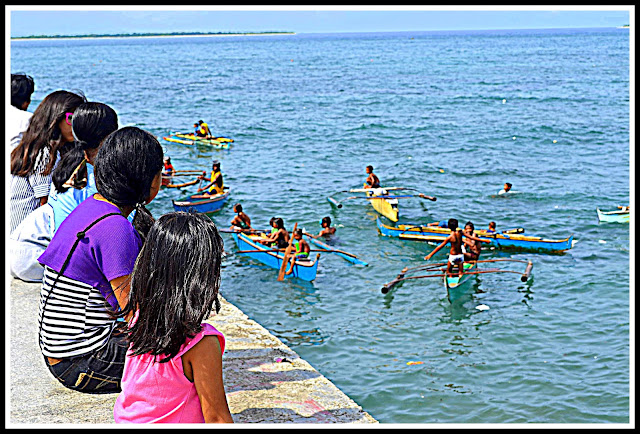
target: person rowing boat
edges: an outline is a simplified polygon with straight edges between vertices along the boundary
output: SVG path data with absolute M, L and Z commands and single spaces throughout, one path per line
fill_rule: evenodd
M 428 261 L 436 253 L 449 243 L 451 247 L 447 263 L 447 274 L 452 275 L 452 269 L 454 265 L 458 266 L 459 277 L 463 275 L 464 254 L 462 250 L 462 239 L 463 235 L 462 232 L 457 230 L 458 226 L 458 222 L 457 219 L 452 218 L 448 220 L 447 225 L 451 232 L 449 236 L 429 254 L 424 259 Z
M 199 192 L 204 191 L 200 197 L 206 197 L 219 195 L 224 193 L 224 185 L 223 178 L 220 167 L 220 161 L 214 160 L 212 164 L 212 170 L 210 178 L 207 178 L 203 175 L 199 176 L 199 179 L 205 180 L 211 182 L 203 188 L 200 188 L 196 191 Z
M 293 240 L 292 244 L 295 250 L 293 255 L 291 256 L 289 270 L 285 273 L 288 275 L 292 274 L 294 269 L 295 262 L 301 260 L 306 262 L 310 260 L 309 257 L 311 249 L 307 241 L 303 239 L 303 233 L 302 229 L 296 228 L 292 234 Z
M 171 162 L 171 160 L 169 156 L 164 156 L 163 162 L 164 166 L 164 167 L 162 175 L 168 177 L 172 176 L 174 174 L 175 170 Z
M 194 123 L 194 135 L 198 137 L 210 138 L 212 135 L 207 123 L 202 120 L 200 120 L 196 123 Z

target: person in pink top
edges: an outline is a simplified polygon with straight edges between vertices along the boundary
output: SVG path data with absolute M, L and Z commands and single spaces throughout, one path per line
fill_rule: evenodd
M 127 333 L 130 344 L 125 361 L 120 393 L 114 407 L 115 423 L 233 423 L 223 384 L 222 363 L 225 341 L 223 334 L 204 321 L 215 307 L 216 314 L 220 308 L 218 293 L 220 282 L 220 270 L 223 242 L 213 221 L 204 215 L 196 212 L 173 212 L 161 216 L 152 226 L 131 275 L 131 286 L 128 302 L 122 314 L 129 320 Z

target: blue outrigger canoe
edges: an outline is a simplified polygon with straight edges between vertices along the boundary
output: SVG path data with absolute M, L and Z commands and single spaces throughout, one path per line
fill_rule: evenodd
M 553 240 L 535 236 L 527 236 L 519 234 L 495 233 L 488 233 L 483 230 L 476 230 L 475 233 L 479 238 L 491 241 L 490 246 L 500 249 L 509 250 L 524 250 L 542 252 L 559 252 L 571 249 L 573 244 L 573 234 L 569 237 L 565 239 Z M 399 225 L 395 227 L 384 224 L 378 216 L 376 221 L 379 232 L 382 236 L 395 237 L 411 240 L 421 241 L 442 242 L 450 233 L 449 229 L 430 226 L 412 225 Z
M 192 210 L 209 215 L 219 211 L 226 202 L 230 194 L 229 189 L 222 194 L 203 198 L 204 197 L 196 197 L 202 194 L 196 194 L 176 200 L 172 200 L 174 210 L 179 211 L 187 211 Z
M 458 266 L 453 266 L 450 273 L 447 273 L 447 269 L 448 263 L 429 263 L 410 268 L 408 267 L 403 268 L 396 278 L 384 285 L 381 290 L 384 295 L 397 285 L 408 280 L 430 278 L 439 278 L 444 282 L 444 286 L 447 292 L 447 297 L 450 303 L 453 303 L 469 290 L 470 286 L 469 284 L 474 281 L 474 277 L 478 274 L 491 273 L 511 273 L 521 275 L 521 282 L 527 282 L 531 274 L 533 266 L 533 262 L 529 260 L 509 259 L 504 258 L 500 259 L 496 259 L 473 261 L 465 261 L 463 264 L 463 272 L 462 276 L 458 275 Z M 496 268 L 478 270 L 478 263 L 527 263 L 526 269 L 522 273 L 512 270 Z M 419 271 L 425 271 L 431 274 L 407 276 L 410 273 L 415 273 Z
M 470 286 L 466 283 L 470 283 L 475 278 L 476 274 L 463 274 L 462 276 L 455 274 L 457 271 L 457 266 L 452 269 L 453 276 L 444 276 L 443 279 L 445 288 L 447 292 L 448 300 L 452 303 L 463 295 Z M 477 264 L 474 260 L 470 262 L 464 262 L 463 267 L 464 273 L 476 270 L 477 268 Z
M 284 257 L 284 252 L 277 251 L 255 241 L 256 238 L 260 238 L 260 235 L 250 235 L 240 232 L 234 232 L 232 235 L 239 250 L 250 252 L 242 253 L 276 270 L 280 270 Z M 319 259 L 319 253 L 314 260 L 296 260 L 295 264 L 293 268 L 293 273 L 284 277 L 296 277 L 306 281 L 313 281 L 316 277 Z

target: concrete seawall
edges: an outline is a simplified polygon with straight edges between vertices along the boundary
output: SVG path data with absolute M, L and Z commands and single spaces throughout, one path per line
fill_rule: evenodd
M 235 423 L 258 423 L 281 424 L 297 423 L 374 424 L 378 422 L 328 380 L 277 338 L 223 298 L 220 314 L 210 317 L 207 321 L 224 333 L 227 342 L 223 362 L 223 373 L 228 403 Z M 23 282 L 17 279 L 9 279 L 7 289 L 10 293 L 10 314 L 6 323 L 9 341 L 10 411 L 7 427 L 27 424 L 114 424 L 112 410 L 117 394 L 97 395 L 84 394 L 67 389 L 55 380 L 46 367 L 38 345 L 37 320 L 40 284 Z M 291 362 L 275 362 L 280 357 Z

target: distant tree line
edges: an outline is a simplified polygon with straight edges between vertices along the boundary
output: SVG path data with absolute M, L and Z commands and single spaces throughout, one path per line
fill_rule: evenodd
M 68 38 L 94 38 L 117 37 L 134 37 L 157 36 L 190 36 L 223 35 L 229 35 L 280 34 L 294 34 L 294 32 L 282 31 L 263 31 L 259 32 L 182 32 L 160 33 L 129 33 L 107 34 L 92 34 L 70 35 L 35 35 L 20 37 L 13 37 L 10 39 L 45 39 Z

